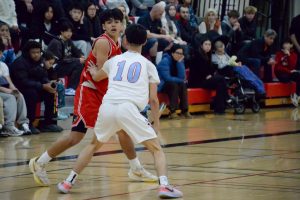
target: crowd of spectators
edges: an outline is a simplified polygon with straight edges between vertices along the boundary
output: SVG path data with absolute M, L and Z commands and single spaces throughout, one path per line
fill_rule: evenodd
M 225 75 L 221 73 L 213 63 L 212 56 L 215 51 L 216 41 L 221 37 L 225 38 L 224 47 L 224 54 L 226 59 L 234 55 L 260 78 L 265 82 L 273 82 L 272 68 L 275 64 L 275 74 L 280 81 L 284 82 L 293 81 L 297 82 L 297 92 L 291 95 L 294 105 L 298 105 L 300 98 L 299 70 L 300 39 L 299 26 L 300 16 L 294 18 L 290 30 L 291 40 L 283 43 L 282 49 L 277 52 L 273 44 L 277 35 L 274 30 L 268 29 L 261 38 L 256 35 L 256 8 L 248 5 L 244 10 L 243 16 L 236 10 L 229 10 L 223 19 L 219 18 L 218 11 L 214 8 L 208 8 L 203 19 L 196 16 L 190 0 L 81 0 L 6 0 L 0 2 L 0 25 L 1 69 L 9 84 L 6 89 L 0 90 L 0 95 L 5 92 L 17 100 L 16 104 L 24 106 L 16 106 L 16 116 L 10 117 L 18 126 L 13 128 L 16 135 L 40 132 L 33 124 L 38 102 L 45 101 L 45 120 L 39 128 L 43 131 L 61 131 L 55 120 L 57 116 L 55 109 L 56 88 L 51 84 L 61 78 L 67 78 L 66 95 L 74 95 L 84 63 L 96 38 L 103 33 L 99 17 L 104 9 L 120 8 L 124 15 L 124 30 L 129 23 L 139 23 L 147 29 L 147 42 L 143 49 L 143 55 L 156 64 L 161 80 L 160 91 L 166 93 L 170 99 L 170 118 L 177 118 L 176 109 L 180 108 L 184 117 L 191 117 L 188 111 L 187 88 L 193 88 L 197 87 L 216 90 L 216 96 L 212 104 L 212 108 L 216 114 L 223 114 L 230 99 L 227 92 Z M 49 70 L 44 67 L 45 63 L 42 54 L 53 57 L 50 65 L 55 78 L 48 76 Z M 2 124 L 4 129 L 12 130 L 9 126 L 7 120 Z M 5 120 L 9 116 L 4 109 Z M 189 68 L 190 72 L 187 77 L 185 71 Z M 158 59 L 160 51 L 162 55 L 162 59 Z M 21 103 L 25 99 L 26 106 Z M 2 98 L 5 106 L 6 100 Z

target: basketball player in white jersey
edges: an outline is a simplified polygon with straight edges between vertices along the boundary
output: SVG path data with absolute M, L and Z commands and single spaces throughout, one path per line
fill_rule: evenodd
M 103 99 L 103 102 L 99 110 L 96 124 L 94 129 L 95 135 L 91 145 L 96 151 L 118 131 L 123 130 L 130 136 L 135 143 L 141 143 L 147 147 L 154 157 L 155 165 L 159 179 L 160 185 L 158 195 L 161 198 L 178 198 L 183 196 L 182 192 L 169 185 L 167 174 L 166 158 L 155 133 L 159 131 L 159 102 L 157 96 L 157 86 L 160 81 L 158 75 L 156 68 L 152 63 L 141 55 L 142 46 L 146 43 L 147 31 L 140 25 L 129 25 L 125 32 L 125 42 L 127 42 L 128 52 L 114 57 L 104 63 L 103 68 L 99 69 L 91 62 L 89 69 L 94 81 L 99 81 L 108 77 L 109 82 L 108 86 L 108 90 Z M 147 119 L 140 114 L 140 111 L 144 109 L 149 100 L 152 111 L 152 116 L 154 120 L 153 126 L 149 123 Z M 83 170 L 86 165 L 84 158 L 82 154 L 77 161 L 74 168 L 78 174 Z M 66 183 L 71 186 L 68 188 L 63 187 L 67 181 L 66 180 L 58 184 L 58 188 L 61 192 L 66 193 L 70 191 L 72 184 Z

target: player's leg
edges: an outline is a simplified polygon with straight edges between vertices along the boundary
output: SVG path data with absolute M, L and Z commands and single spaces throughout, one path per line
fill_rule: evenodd
M 182 192 L 177 189 L 176 189 L 170 185 L 167 176 L 167 169 L 166 158 L 157 138 L 153 139 L 147 140 L 141 143 L 153 154 L 155 165 L 156 170 L 159 177 L 159 183 L 160 185 L 158 195 L 161 198 L 179 198 L 183 196 Z
M 78 176 L 84 168 L 88 165 L 92 158 L 94 153 L 104 144 L 100 142 L 99 142 L 96 137 L 95 135 L 94 135 L 91 143 L 84 148 L 79 155 L 73 168 L 66 180 L 58 184 L 58 190 L 62 192 L 63 193 L 68 193 L 73 185 L 74 185 L 76 180 Z
M 46 186 L 50 184 L 45 168 L 45 167 L 50 161 L 52 159 L 73 146 L 77 144 L 82 140 L 85 135 L 87 128 L 85 128 L 85 126 L 82 121 L 79 122 L 77 126 L 73 127 L 71 132 L 66 136 L 62 136 L 47 149 L 44 153 L 37 157 L 30 159 L 29 165 L 30 169 L 33 174 L 35 182 L 39 185 L 44 186 Z
M 130 169 L 128 173 L 129 178 L 136 181 L 153 182 L 157 181 L 158 178 L 157 177 L 146 170 L 144 169 L 139 160 L 136 154 L 136 153 L 133 142 L 132 141 L 130 137 L 122 130 L 117 133 L 120 143 L 122 149 L 126 156 L 128 160 L 130 165 Z

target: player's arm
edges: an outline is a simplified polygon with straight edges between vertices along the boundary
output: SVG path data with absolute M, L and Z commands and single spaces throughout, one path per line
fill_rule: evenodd
M 107 78 L 107 74 L 101 67 L 100 69 L 92 62 L 88 62 L 88 69 L 87 69 L 90 73 L 92 77 L 93 80 L 96 81 L 100 81 L 106 78 Z
M 159 131 L 159 101 L 157 95 L 157 83 L 150 83 L 149 86 L 149 102 L 151 107 L 151 111 L 153 122 L 153 127 L 157 134 Z
M 108 59 L 109 52 L 110 50 L 110 46 L 108 41 L 104 39 L 99 39 L 95 44 L 93 51 L 94 56 L 95 55 L 97 63 L 96 62 L 97 74 L 96 71 L 94 68 L 95 67 L 94 63 L 89 63 L 89 72 L 94 74 L 91 74 L 94 81 L 98 81 L 103 79 L 105 79 L 101 77 L 105 76 L 102 74 L 106 72 L 99 70 L 102 69 L 103 65 Z

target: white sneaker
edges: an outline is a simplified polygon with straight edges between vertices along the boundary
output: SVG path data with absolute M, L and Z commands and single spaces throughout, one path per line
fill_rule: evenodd
M 29 166 L 30 170 L 33 174 L 35 182 L 39 185 L 44 186 L 49 186 L 50 184 L 50 182 L 47 176 L 47 173 L 45 169 L 45 165 L 42 165 L 36 162 L 38 158 L 39 157 L 35 157 L 35 158 L 30 159 Z
M 292 95 L 290 96 L 292 104 L 296 107 L 298 107 L 299 99 L 300 98 L 296 93 L 292 93 L 294 94 L 290 94 Z
M 161 197 L 159 198 L 164 199 L 179 198 L 183 197 L 183 193 L 177 189 L 172 186 L 168 185 L 168 186 L 161 185 L 159 188 L 158 197 Z
M 72 184 L 69 182 L 65 180 L 65 181 L 58 183 L 57 188 L 60 192 L 65 194 L 69 193 L 72 187 Z
M 69 88 L 65 90 L 65 95 L 68 96 L 74 96 L 76 91 L 74 89 L 70 88 Z
M 135 170 L 130 169 L 128 173 L 129 178 L 135 181 L 148 182 L 154 182 L 158 180 L 158 177 L 152 174 L 143 168 Z
M 24 135 L 30 135 L 32 133 L 29 127 L 29 124 L 28 123 L 24 123 L 21 125 L 21 129 L 24 131 Z
M 15 137 L 16 136 L 20 136 L 24 134 L 24 131 L 20 130 L 14 126 L 6 126 L 5 129 L 6 130 L 8 135 L 11 136 Z

